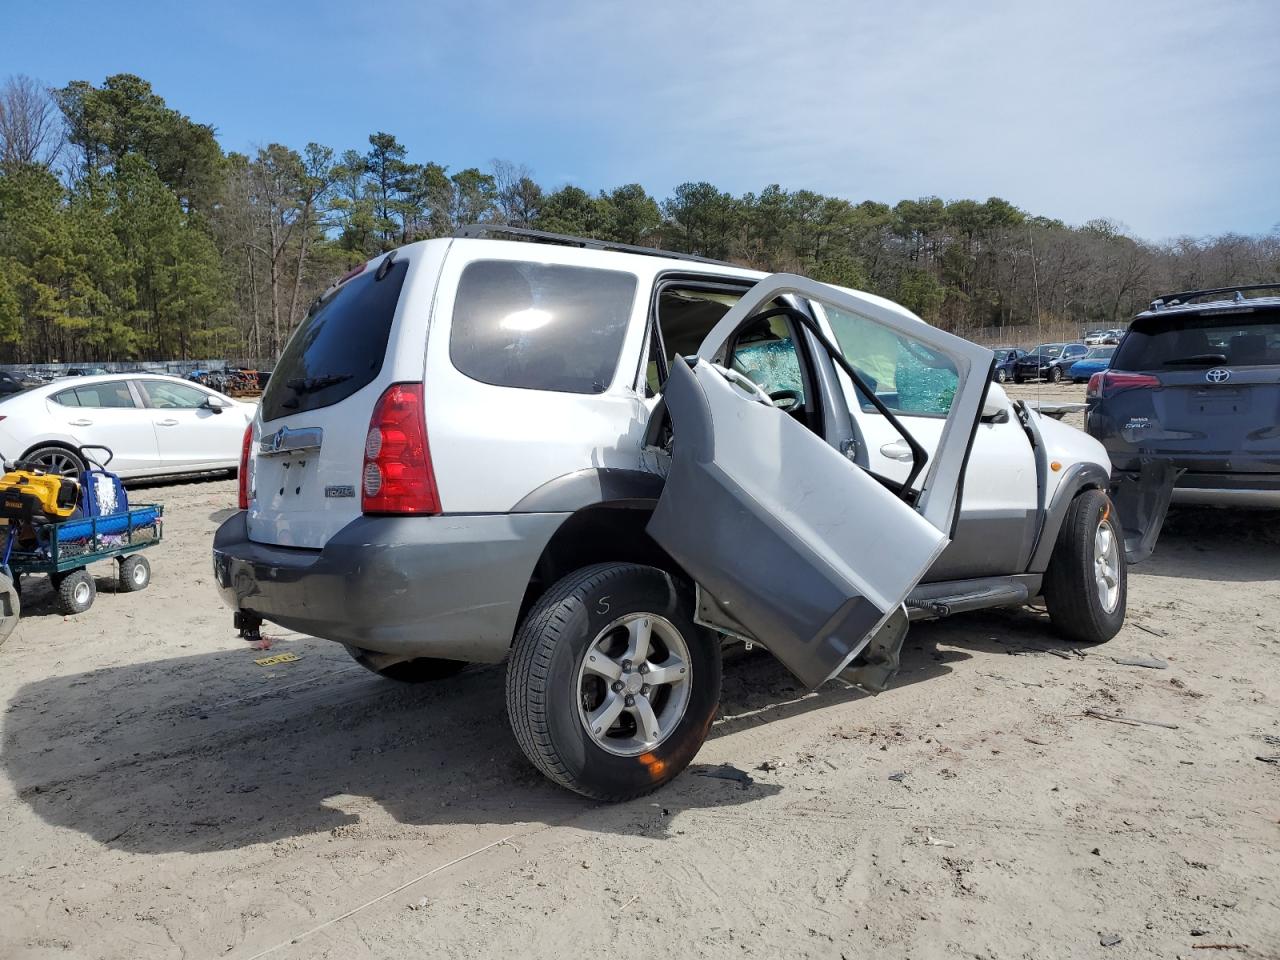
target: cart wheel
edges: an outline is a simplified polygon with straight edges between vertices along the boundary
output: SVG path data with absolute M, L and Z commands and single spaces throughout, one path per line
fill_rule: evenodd
M 122 592 L 136 592 L 144 589 L 149 585 L 151 574 L 149 563 L 145 557 L 138 555 L 121 558 L 119 565 L 119 587 Z
M 60 612 L 66 615 L 78 614 L 90 609 L 96 596 L 96 582 L 87 570 L 82 568 L 67 574 L 58 584 L 59 606 Z
M 0 645 L 4 642 L 15 629 L 20 615 L 20 598 L 16 586 L 16 582 L 0 573 Z

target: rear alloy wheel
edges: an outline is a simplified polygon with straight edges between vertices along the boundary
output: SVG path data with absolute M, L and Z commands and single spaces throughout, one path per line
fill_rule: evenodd
M 581 569 L 558 582 L 534 605 L 517 632 L 507 673 L 507 706 L 512 728 L 525 755 L 552 781 L 591 798 L 618 801 L 646 794 L 674 778 L 689 764 L 705 740 L 718 706 L 721 670 L 719 644 L 714 634 L 692 621 L 692 592 L 660 569 L 632 564 L 601 564 Z
M 96 596 L 96 582 L 89 572 L 83 568 L 65 575 L 58 584 L 58 610 L 65 615 L 75 615 L 87 611 L 92 605 Z
M 1098 490 L 1087 490 L 1078 495 L 1069 507 L 1052 554 L 1044 582 L 1044 596 L 1050 617 L 1055 627 L 1070 639 L 1087 643 L 1106 642 L 1116 635 L 1124 624 L 1127 600 L 1127 570 L 1122 537 L 1113 504 L 1107 494 Z
M 995 379 L 997 383 L 1003 384 L 1008 380 L 1008 376 L 1005 370 L 998 368 L 995 375 Z
M 74 452 L 61 446 L 45 446 L 33 450 L 21 459 L 25 462 L 37 464 L 48 473 L 69 477 L 78 477 L 86 468 L 84 461 Z
M 347 651 L 358 664 L 382 677 L 404 683 L 426 683 L 446 679 L 456 675 L 469 665 L 466 661 L 427 657 L 397 660 L 387 655 L 352 646 L 346 646 Z
M 1050 382 L 1057 385 L 1063 378 L 1063 374 L 1060 367 L 1055 366 L 1050 368 L 1047 375 Z

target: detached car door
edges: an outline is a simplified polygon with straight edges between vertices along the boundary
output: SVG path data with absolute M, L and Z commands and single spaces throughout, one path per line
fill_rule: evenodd
M 773 275 L 759 282 L 712 330 L 695 357 L 674 364 L 663 394 L 671 420 L 672 456 L 666 483 L 647 530 L 685 568 L 699 585 L 700 620 L 761 643 L 804 683 L 815 687 L 841 672 L 897 610 L 950 541 L 966 459 L 974 437 L 993 362 L 992 352 L 885 307 L 882 303 L 797 276 Z M 853 312 L 913 338 L 946 359 L 958 374 L 956 393 L 932 458 L 917 443 L 913 452 L 923 481 L 916 492 L 872 476 L 770 401 L 747 378 L 717 363 L 737 330 L 778 298 L 797 298 Z M 859 378 L 824 331 L 807 315 L 793 309 L 792 320 L 802 324 L 856 383 Z

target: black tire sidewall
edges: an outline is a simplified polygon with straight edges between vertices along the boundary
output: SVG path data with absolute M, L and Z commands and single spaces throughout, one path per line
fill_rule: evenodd
M 1077 494 L 1068 509 L 1046 574 L 1044 592 L 1050 616 L 1056 627 L 1070 639 L 1090 643 L 1100 643 L 1111 639 L 1123 627 L 1127 605 L 1127 567 L 1124 554 L 1123 536 L 1115 509 L 1108 495 L 1101 490 L 1091 489 Z M 1103 517 L 1108 518 L 1117 542 L 1119 598 L 1114 611 L 1106 611 L 1098 595 L 1093 565 L 1094 537 Z
M 547 729 L 555 753 L 574 790 L 599 799 L 623 799 L 645 794 L 669 781 L 692 761 L 706 738 L 718 707 L 721 667 L 718 637 L 692 621 L 693 591 L 659 569 L 644 566 L 616 564 L 594 570 L 610 575 L 593 580 L 559 603 L 554 615 L 561 621 L 552 644 L 544 691 Z M 690 699 L 678 726 L 655 749 L 639 756 L 617 756 L 596 745 L 579 716 L 579 670 L 588 645 L 610 624 L 631 613 L 652 613 L 667 619 L 682 634 L 690 654 Z
M 145 557 L 137 556 L 125 557 L 119 567 L 121 589 L 125 592 L 135 592 L 143 590 L 150 584 L 151 574 L 149 563 Z M 141 568 L 146 571 L 145 578 L 141 584 L 134 583 L 133 572 L 134 568 Z

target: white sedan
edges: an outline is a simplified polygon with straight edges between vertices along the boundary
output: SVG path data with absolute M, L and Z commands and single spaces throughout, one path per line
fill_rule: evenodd
M 52 472 L 74 474 L 86 466 L 76 451 L 80 446 L 103 445 L 115 454 L 108 469 L 124 477 L 133 478 L 232 470 L 238 466 L 244 432 L 257 406 L 238 401 L 200 385 L 174 377 L 150 374 L 119 374 L 65 378 L 0 400 L 0 459 L 36 461 Z

